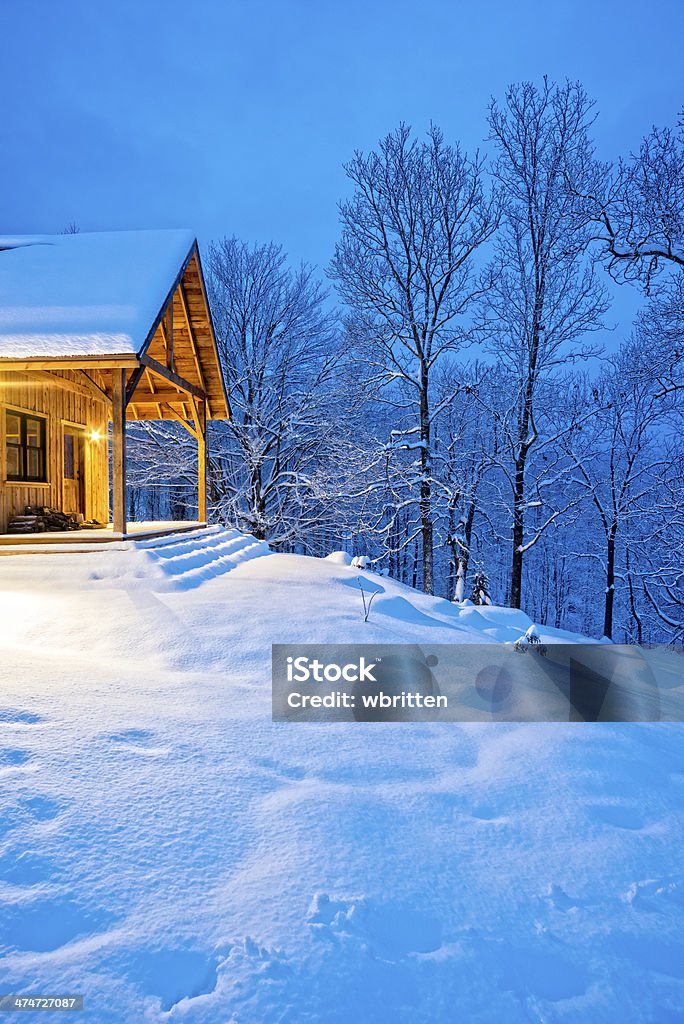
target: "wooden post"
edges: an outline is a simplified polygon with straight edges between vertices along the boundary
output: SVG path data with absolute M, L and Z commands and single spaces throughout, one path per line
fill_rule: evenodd
M 127 525 L 126 516 L 126 371 L 122 369 L 112 369 L 112 376 L 112 512 L 113 530 L 117 533 L 125 534 Z
M 174 326 L 173 303 L 173 298 L 172 298 L 164 314 L 163 321 L 163 328 L 166 345 L 167 365 L 170 370 L 174 372 Z
M 200 522 L 207 522 L 207 507 L 206 486 L 207 464 L 206 421 L 206 401 L 196 402 L 198 408 L 197 427 L 198 451 L 198 517 Z

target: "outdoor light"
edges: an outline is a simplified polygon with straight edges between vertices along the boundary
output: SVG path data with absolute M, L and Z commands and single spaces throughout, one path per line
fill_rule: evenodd
M 100 431 L 96 430 L 91 430 L 89 437 L 90 441 L 97 442 L 101 440 L 101 435 Z

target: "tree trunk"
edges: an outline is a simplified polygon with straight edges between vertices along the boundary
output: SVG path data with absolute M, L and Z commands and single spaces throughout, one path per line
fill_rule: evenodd
M 416 539 L 414 543 L 413 563 L 412 572 L 412 581 L 411 585 L 415 590 L 417 586 L 418 558 L 418 540 Z
M 521 608 L 524 529 L 525 485 L 525 472 L 527 456 L 536 439 L 536 432 L 533 428 L 533 399 L 537 368 L 537 357 L 539 349 L 541 314 L 543 306 L 543 287 L 537 283 L 531 347 L 528 365 L 524 399 L 518 417 L 518 449 L 515 462 L 511 583 L 510 598 L 510 607 L 517 609 Z
M 447 587 L 447 599 L 451 600 L 455 600 L 456 582 L 457 560 L 454 538 L 454 532 L 455 528 L 454 519 L 454 509 L 450 505 L 449 509 L 448 528 L 446 543 L 451 552 L 451 556 L 449 560 Z
M 515 466 L 513 521 L 512 558 L 510 599 L 509 603 L 511 608 L 520 609 L 521 605 L 522 587 L 524 524 L 525 472 L 526 452 L 521 451 Z
M 471 548 L 472 532 L 477 503 L 474 498 L 469 505 L 465 521 L 461 520 L 458 526 L 463 528 L 462 540 L 453 540 L 452 548 L 455 571 L 454 601 L 459 602 L 463 601 L 465 597 L 465 586 L 467 578 Z
M 449 585 L 449 589 L 448 593 L 453 601 L 458 602 L 463 600 L 465 581 L 465 572 L 463 552 L 461 543 L 453 534 L 453 530 L 450 530 L 449 537 L 447 542 L 451 552 L 450 562 Z
M 454 590 L 454 602 L 462 602 L 464 599 L 466 571 L 466 560 L 462 555 L 456 557 L 456 570 Z
M 420 438 L 422 443 L 420 463 L 421 469 L 420 498 L 420 511 L 422 546 L 423 562 L 423 591 L 431 595 L 434 589 L 433 566 L 433 527 L 431 511 L 431 490 L 430 427 L 428 389 L 429 383 L 427 369 L 423 368 L 421 375 L 420 414 Z
M 250 482 L 251 494 L 251 516 L 253 524 L 251 531 L 257 540 L 263 540 L 267 538 L 264 529 L 265 513 L 265 500 L 262 488 L 261 465 L 253 466 L 250 474 L 251 478 Z
M 643 644 L 643 628 L 641 616 L 639 614 L 637 608 L 630 562 L 630 550 L 629 545 L 626 545 L 625 554 L 626 571 L 629 589 L 631 614 L 637 628 L 637 644 Z
M 608 535 L 607 542 L 606 585 L 603 635 L 609 639 L 612 639 L 613 626 L 613 617 L 615 586 L 615 546 L 616 526 L 613 524 Z
M 396 517 L 392 523 L 391 529 L 389 533 L 388 570 L 389 576 L 393 578 L 398 578 L 398 541 Z M 389 514 L 392 514 L 390 509 Z
M 421 481 L 421 488 L 420 510 L 421 518 L 421 528 L 423 563 L 423 591 L 432 595 L 434 586 L 433 573 L 433 526 L 431 518 L 431 494 L 429 481 Z

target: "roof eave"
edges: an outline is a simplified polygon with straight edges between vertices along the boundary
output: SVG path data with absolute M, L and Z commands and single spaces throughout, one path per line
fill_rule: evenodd
M 33 369 L 47 368 L 56 369 L 80 369 L 86 367 L 94 367 L 102 369 L 119 368 L 134 368 L 140 365 L 140 360 L 135 353 L 110 353 L 103 355 L 81 355 L 69 356 L 61 355 L 47 356 L 43 355 L 35 356 L 0 357 L 0 370 L 20 372 L 22 368 Z

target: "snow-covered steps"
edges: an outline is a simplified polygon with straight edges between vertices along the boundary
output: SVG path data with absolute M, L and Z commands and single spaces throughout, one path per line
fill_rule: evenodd
M 270 554 L 271 550 L 267 543 L 233 529 L 229 529 L 219 526 L 213 526 L 177 535 L 168 535 L 135 542 L 136 550 L 144 552 L 161 572 L 168 577 L 177 589 L 188 589 L 199 585 L 205 581 L 230 571 L 242 562 Z

